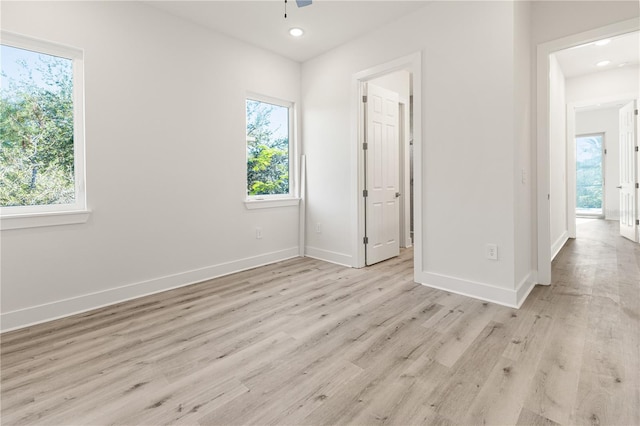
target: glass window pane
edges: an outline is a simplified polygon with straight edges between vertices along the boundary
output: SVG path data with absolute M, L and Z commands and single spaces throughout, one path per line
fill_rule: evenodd
M 603 140 L 602 135 L 591 135 L 576 137 L 576 208 L 578 213 L 587 214 L 602 214 L 603 202 Z
M 0 206 L 30 206 L 73 203 L 75 199 L 74 160 L 73 83 L 73 60 L 2 45 L 0 53 L 2 69 L 0 87 Z
M 254 100 L 247 99 L 246 103 L 247 123 L 247 194 L 251 196 L 262 195 L 284 195 L 289 194 L 289 108 Z

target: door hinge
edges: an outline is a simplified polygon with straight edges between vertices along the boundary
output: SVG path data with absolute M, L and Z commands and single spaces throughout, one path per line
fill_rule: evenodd
M 365 142 L 363 144 L 363 150 L 368 150 L 368 144 L 369 143 Z
M 363 243 L 366 244 L 368 244 L 368 237 L 365 236 L 363 239 Z
M 607 152 L 607 149 L 604 149 L 604 153 L 606 156 Z
M 363 95 L 362 100 L 363 103 L 367 103 L 367 95 Z
M 640 225 L 640 221 L 638 218 L 636 221 L 636 225 Z
M 636 183 L 635 186 L 636 189 L 640 189 L 640 184 L 638 183 Z
M 368 190 L 364 189 L 366 190 L 363 190 L 363 197 L 368 197 Z
M 639 113 L 638 111 L 640 110 L 636 109 L 635 110 L 635 114 L 636 116 L 640 114 Z
M 635 148 L 635 152 L 638 152 L 639 151 L 639 147 L 637 145 Z

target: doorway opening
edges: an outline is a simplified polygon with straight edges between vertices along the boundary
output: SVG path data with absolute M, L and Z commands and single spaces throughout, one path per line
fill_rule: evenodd
M 357 213 L 354 218 L 358 230 L 355 242 L 357 257 L 356 267 L 363 267 L 399 255 L 399 249 L 413 247 L 414 272 L 421 270 L 420 205 L 419 183 L 421 169 L 419 152 L 420 118 L 421 105 L 419 97 L 414 97 L 413 93 L 420 93 L 421 54 L 417 53 L 361 72 L 354 75 L 354 105 L 356 109 L 354 128 L 356 132 L 355 145 L 357 164 Z M 395 142 L 387 143 L 384 138 L 393 135 Z M 385 244 L 398 248 L 384 248 Z
M 411 75 L 406 70 L 401 70 L 363 83 L 363 139 L 362 154 L 364 158 L 364 187 L 363 191 L 365 223 L 365 265 L 368 266 L 400 255 L 400 247 L 410 247 L 410 242 L 401 235 L 409 222 L 400 213 L 406 211 L 408 193 L 405 183 L 409 177 L 405 172 L 411 168 L 405 166 L 405 154 L 410 131 L 405 130 L 408 117 L 403 111 L 410 95 Z
M 537 241 L 537 276 L 539 284 L 551 284 L 551 261 L 569 238 L 575 238 L 575 227 L 576 197 L 570 193 L 576 190 L 575 173 L 571 171 L 575 166 L 575 148 L 571 149 L 575 142 L 575 108 L 594 104 L 615 101 L 629 93 L 613 93 L 605 89 L 615 87 L 616 92 L 620 90 L 620 79 L 611 79 L 617 84 L 586 84 L 587 78 L 577 75 L 572 89 L 583 88 L 583 96 L 579 99 L 572 99 L 562 71 L 567 74 L 567 68 L 561 68 L 556 54 L 564 52 L 568 56 L 577 56 L 586 51 L 603 52 L 603 48 L 617 46 L 624 35 L 635 34 L 635 39 L 628 42 L 637 44 L 638 20 L 628 20 L 538 45 L 537 70 Z M 634 75 L 637 81 L 637 63 L 613 57 L 589 60 L 584 65 L 599 69 L 597 73 L 602 78 L 606 69 L 612 73 Z M 604 215 L 614 204 L 609 196 L 605 195 Z M 619 52 L 637 54 L 638 48 L 624 48 Z M 607 177 L 604 184 L 609 185 L 613 182 Z M 631 93 L 633 98 L 637 98 L 637 93 Z M 606 138 L 613 144 L 612 138 Z
M 576 217 L 604 218 L 604 200 L 605 166 L 604 157 L 606 153 L 604 134 L 579 135 L 575 137 L 576 155 L 576 204 L 575 213 Z

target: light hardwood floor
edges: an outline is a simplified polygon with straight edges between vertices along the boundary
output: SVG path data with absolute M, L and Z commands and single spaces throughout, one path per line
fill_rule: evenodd
M 640 270 L 640 247 L 617 236 L 615 222 L 594 221 L 579 226 L 579 239 L 570 241 L 553 264 L 553 286 L 535 288 L 521 310 L 512 309 L 413 284 L 411 252 L 405 250 L 400 257 L 365 269 L 350 269 L 310 259 L 295 259 L 1 335 L 1 419 L 3 425 L 24 424 L 176 424 L 225 425 L 258 424 L 322 425 L 337 424 L 415 424 L 640 425 Z

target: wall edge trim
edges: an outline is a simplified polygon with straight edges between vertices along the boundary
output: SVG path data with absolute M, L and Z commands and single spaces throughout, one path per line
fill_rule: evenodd
M 513 289 L 498 287 L 490 284 L 473 281 L 441 274 L 428 272 L 424 271 L 416 275 L 416 281 L 421 284 L 426 286 L 453 293 L 513 308 L 518 308 L 517 290 Z
M 551 249 L 551 260 L 554 260 L 555 258 L 566 243 L 567 242 L 569 238 L 569 234 L 568 230 L 565 230 L 559 238 L 552 244 Z
M 331 251 L 317 248 L 316 247 L 306 246 L 305 251 L 305 256 L 308 257 L 336 264 L 347 267 L 353 267 L 353 256 L 338 252 Z
M 290 248 L 227 262 L 138 282 L 96 292 L 2 313 L 0 315 L 0 332 L 7 332 L 70 316 L 162 292 L 194 284 L 227 275 L 293 258 L 299 256 L 299 247 Z

